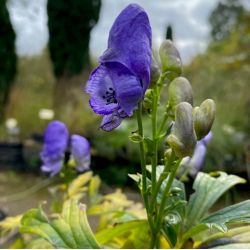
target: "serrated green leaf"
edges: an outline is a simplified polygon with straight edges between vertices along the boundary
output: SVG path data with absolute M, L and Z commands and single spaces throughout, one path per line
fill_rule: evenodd
M 79 206 L 75 200 L 67 201 L 67 203 L 70 203 L 64 207 L 67 211 L 63 214 L 67 214 L 67 220 L 70 226 L 75 240 L 78 248 L 83 248 L 87 249 L 88 248 L 100 248 L 89 226 L 86 215 L 86 210 L 85 206 L 81 205 Z
M 89 248 L 98 249 L 100 249 L 99 243 L 98 243 L 96 238 L 93 233 L 90 227 L 87 219 L 86 210 L 86 206 L 84 204 L 80 204 L 80 210 L 79 208 L 80 218 L 80 223 L 81 229 L 83 233 L 86 237 L 88 241 L 90 246 Z
M 89 248 L 93 249 L 96 248 L 100 248 L 91 230 L 87 221 L 86 213 L 86 209 L 80 208 L 76 201 L 77 200 L 67 200 L 64 204 L 62 214 L 61 216 L 57 216 L 57 218 L 49 221 L 40 207 L 40 209 L 32 209 L 26 213 L 24 215 L 21 221 L 21 226 L 20 231 L 24 233 L 28 233 L 37 235 L 45 239 L 56 248 Z
M 22 219 L 21 223 L 23 224 L 20 228 L 20 232 L 22 233 L 26 233 L 33 234 L 37 235 L 49 241 L 54 247 L 59 248 L 71 248 L 71 246 L 68 246 L 56 231 L 50 224 L 37 220 L 33 218 L 30 218 L 28 212 L 27 212 Z
M 194 183 L 193 187 L 195 191 L 195 193 L 191 195 L 189 202 L 188 202 L 186 218 L 187 218 L 185 227 L 189 229 L 193 225 L 197 225 L 204 217 L 208 211 L 212 206 L 221 196 L 223 194 L 229 189 L 235 185 L 241 183 L 245 183 L 245 180 L 237 176 L 233 175 L 228 175 L 223 172 L 217 172 L 218 177 L 212 177 L 211 175 L 200 172 L 197 176 Z

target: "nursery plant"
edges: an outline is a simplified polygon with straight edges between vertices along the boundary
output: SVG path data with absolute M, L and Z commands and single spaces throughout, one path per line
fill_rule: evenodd
M 183 76 L 181 58 L 177 49 L 170 40 L 163 41 L 157 54 L 152 55 L 152 40 L 150 23 L 146 12 L 138 4 L 130 4 L 119 14 L 110 30 L 107 49 L 99 59 L 99 65 L 91 74 L 85 90 L 90 96 L 90 106 L 94 112 L 103 117 L 100 128 L 110 134 L 128 117 L 137 116 L 137 126 L 128 138 L 133 142 L 137 143 L 140 153 L 141 169 L 139 173 L 128 175 L 137 183 L 142 199 L 141 204 L 130 201 L 120 190 L 103 196 L 99 191 L 101 181 L 98 176 L 93 176 L 92 172 L 88 170 L 91 164 L 89 144 L 86 139 L 78 135 L 69 136 L 66 126 L 58 121 L 51 122 L 45 133 L 43 150 L 41 156 L 43 163 L 42 170 L 50 173 L 51 176 L 59 174 L 63 181 L 51 190 L 55 201 L 46 215 L 41 204 L 38 209 L 32 209 L 15 218 L 8 218 L 0 224 L 5 234 L 17 227 L 21 235 L 19 239 L 23 247 L 56 248 L 214 248 L 249 248 L 249 228 L 246 224 L 250 222 L 250 201 L 248 200 L 211 212 L 211 208 L 222 195 L 234 185 L 246 182 L 242 178 L 222 172 L 205 173 L 199 172 L 206 150 L 206 145 L 211 137 L 211 130 L 215 115 L 215 102 L 210 99 L 204 100 L 198 107 L 193 107 L 193 97 L 191 83 Z M 184 181 L 191 164 L 196 176 L 193 186 L 194 193 L 187 199 Z M 88 221 L 93 216 L 100 221 L 93 231 Z M 151 134 L 144 133 L 144 123 L 149 119 L 151 123 Z M 164 155 L 159 154 L 158 149 L 163 144 L 165 148 Z M 81 172 L 87 172 L 77 176 L 74 167 Z M 87 202 L 88 206 L 84 205 L 82 201 Z

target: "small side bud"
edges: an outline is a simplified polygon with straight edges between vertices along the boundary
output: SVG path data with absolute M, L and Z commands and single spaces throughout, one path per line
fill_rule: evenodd
M 164 159 L 166 162 L 169 161 L 170 158 L 172 153 L 172 149 L 170 148 L 166 150 L 165 149 L 164 155 Z
M 169 99 L 168 102 L 171 108 L 172 107 L 174 111 L 175 107 L 175 106 L 182 102 L 187 102 L 193 105 L 193 93 L 192 88 L 189 82 L 186 78 L 182 77 L 177 77 L 171 82 L 168 88 L 168 95 Z
M 161 73 L 159 66 L 159 65 L 154 57 L 155 56 L 152 56 L 152 60 L 150 70 L 151 80 L 151 84 L 152 84 L 156 83 Z
M 214 121 L 215 117 L 216 107 L 215 102 L 211 99 L 207 99 L 199 106 L 201 107 L 195 107 L 193 111 L 194 122 L 194 126 L 195 130 L 198 140 L 199 140 L 206 136 L 209 132 L 210 131 Z
M 162 42 L 159 52 L 162 66 L 162 71 L 163 73 L 167 73 L 167 78 L 171 80 L 181 75 L 182 71 L 182 63 L 180 55 L 178 51 L 171 40 L 166 40 Z
M 175 122 L 173 126 L 173 129 L 171 133 L 167 138 L 167 142 L 174 151 L 177 156 L 181 158 L 185 157 L 186 156 L 190 156 L 193 154 L 195 146 L 196 146 L 196 137 L 193 124 L 192 107 L 189 103 L 185 102 L 182 102 L 176 106 L 175 117 Z
M 151 89 L 147 89 L 145 93 L 145 96 L 143 102 L 143 107 L 146 109 L 151 109 L 152 107 L 152 106 L 153 90 Z
M 131 133 L 133 134 L 129 136 L 129 138 L 132 142 L 139 143 L 143 141 L 143 137 L 137 133 L 135 132 L 133 133 Z

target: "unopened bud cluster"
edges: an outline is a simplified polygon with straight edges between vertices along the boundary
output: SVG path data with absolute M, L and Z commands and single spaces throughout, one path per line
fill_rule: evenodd
M 200 140 L 206 136 L 210 131 L 215 118 L 215 104 L 213 100 L 209 99 L 205 100 L 199 107 L 193 107 L 193 93 L 191 85 L 187 79 L 181 76 L 182 72 L 182 65 L 180 56 L 178 51 L 170 40 L 165 40 L 160 47 L 160 54 L 162 74 L 166 76 L 170 82 L 168 85 L 168 101 L 167 106 L 174 114 L 174 124 L 170 133 L 167 137 L 166 141 L 170 147 L 175 153 L 180 158 L 187 156 L 191 156 L 193 154 L 197 140 Z M 165 154 L 166 159 L 169 155 L 169 149 Z

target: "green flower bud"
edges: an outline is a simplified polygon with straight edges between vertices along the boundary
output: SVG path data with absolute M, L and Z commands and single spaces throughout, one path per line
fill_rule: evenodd
M 201 107 L 195 107 L 193 111 L 194 122 L 194 126 L 195 130 L 198 140 L 199 140 L 206 136 L 209 132 L 210 131 L 214 121 L 215 117 L 216 106 L 214 101 L 211 99 L 206 99 L 205 102 L 204 100 L 200 106 Z
M 166 150 L 165 149 L 164 155 L 164 159 L 166 162 L 169 161 L 170 158 L 172 153 L 172 149 L 170 148 Z
M 144 99 L 143 102 L 143 107 L 146 109 L 151 109 L 152 107 L 152 106 L 153 90 L 151 89 L 147 89 L 145 93 Z
M 193 93 L 192 88 L 189 82 L 186 78 L 182 77 L 177 77 L 171 82 L 168 88 L 168 94 L 169 100 L 168 99 L 169 106 L 173 108 L 174 111 L 176 105 L 182 102 L 187 102 L 193 105 Z
M 156 83 L 161 73 L 159 66 L 159 65 L 155 59 L 153 55 L 150 69 L 151 80 L 151 84 L 152 84 Z
M 171 133 L 167 138 L 167 142 L 174 151 L 177 156 L 181 158 L 192 155 L 195 147 L 196 145 L 196 137 L 194 129 L 192 111 L 192 107 L 189 103 L 185 102 L 182 102 L 176 106 L 175 117 L 175 124 L 173 125 L 173 129 Z
M 162 42 L 159 52 L 162 66 L 162 71 L 163 73 L 167 73 L 167 78 L 171 80 L 172 80 L 176 77 L 180 76 L 182 72 L 182 63 L 179 52 L 178 51 L 174 45 L 171 40 L 166 40 Z
M 133 133 L 131 133 L 133 134 L 129 136 L 129 138 L 132 142 L 139 143 L 143 141 L 143 137 L 137 133 L 135 132 Z

